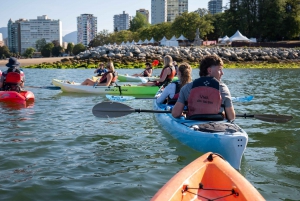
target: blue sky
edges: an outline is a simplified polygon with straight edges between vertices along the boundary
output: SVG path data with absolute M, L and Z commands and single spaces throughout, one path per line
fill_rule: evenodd
M 92 14 L 98 18 L 98 31 L 105 29 L 113 32 L 113 16 L 116 14 L 120 14 L 124 11 L 131 16 L 134 16 L 137 10 L 141 8 L 146 8 L 151 14 L 151 0 L 80 0 L 82 1 L 74 0 L 26 0 L 1 0 L 0 27 L 7 27 L 7 23 L 10 18 L 14 21 L 21 18 L 30 19 L 35 19 L 39 16 L 46 15 L 51 19 L 60 19 L 62 22 L 63 36 L 77 29 L 76 24 L 77 16 L 85 13 Z M 189 12 L 193 11 L 199 8 L 207 8 L 208 0 L 189 0 Z M 223 0 L 223 5 L 224 7 L 230 0 Z

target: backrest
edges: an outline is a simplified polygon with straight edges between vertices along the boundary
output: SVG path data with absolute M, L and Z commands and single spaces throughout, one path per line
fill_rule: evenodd
M 21 75 L 19 73 L 15 72 L 9 72 L 6 76 L 5 82 L 8 83 L 17 83 L 15 84 L 21 83 Z

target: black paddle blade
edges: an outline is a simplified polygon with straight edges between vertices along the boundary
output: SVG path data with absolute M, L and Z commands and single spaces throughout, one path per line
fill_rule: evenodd
M 111 118 L 124 116 L 132 113 L 136 110 L 132 108 L 127 105 L 116 102 L 105 101 L 95 105 L 92 110 L 94 116 L 102 118 Z
M 258 119 L 264 121 L 268 122 L 281 123 L 285 123 L 293 119 L 293 116 L 289 115 L 283 115 L 267 114 L 239 114 L 235 116 L 238 117 L 246 117 L 244 118 L 250 117 Z

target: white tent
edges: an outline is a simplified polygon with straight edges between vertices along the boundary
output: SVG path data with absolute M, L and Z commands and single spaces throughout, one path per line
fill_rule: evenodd
M 184 40 L 182 41 L 187 40 L 189 40 L 182 35 L 178 38 L 176 39 L 179 40 Z
M 145 41 L 144 40 L 143 44 L 148 44 L 149 42 L 146 38 Z
M 172 41 L 177 41 L 177 37 L 176 39 L 175 35 L 169 40 Z
M 141 45 L 143 42 L 141 39 L 136 43 L 139 45 Z
M 153 43 L 151 44 L 155 43 L 155 41 L 153 37 L 152 37 L 150 41 L 148 42 L 151 43 Z
M 137 43 L 133 40 L 131 43 L 131 45 L 135 45 Z
M 257 39 L 255 38 L 250 38 L 250 40 L 249 38 L 250 42 L 256 43 L 257 41 Z
M 162 40 L 159 41 L 161 45 L 165 45 L 164 46 L 166 45 L 166 41 L 168 41 L 168 39 L 164 36 Z
M 128 40 L 126 43 L 126 46 L 129 46 L 131 44 Z
M 112 45 L 116 46 L 117 45 L 116 42 Z
M 237 31 L 234 35 L 229 38 L 230 41 L 249 41 L 249 39 L 241 34 L 238 30 Z
M 123 40 L 122 43 L 120 45 L 124 46 L 125 44 Z
M 229 39 L 229 37 L 227 35 L 222 38 L 220 40 L 221 43 L 226 43 Z
M 179 46 L 177 39 L 175 36 L 175 34 L 170 40 L 166 41 L 166 46 Z

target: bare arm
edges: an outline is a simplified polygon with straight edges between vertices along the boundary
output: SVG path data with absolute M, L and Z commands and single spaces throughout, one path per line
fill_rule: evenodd
M 166 78 L 171 72 L 170 68 L 166 68 L 168 69 L 164 70 L 163 74 L 161 78 L 157 79 L 158 82 L 164 82 Z
M 184 104 L 177 101 L 175 105 L 172 110 L 172 116 L 175 118 L 179 118 L 181 116 L 185 105 Z
M 235 119 L 235 111 L 233 106 L 231 107 L 225 107 L 225 109 L 226 115 L 228 120 L 230 121 Z

